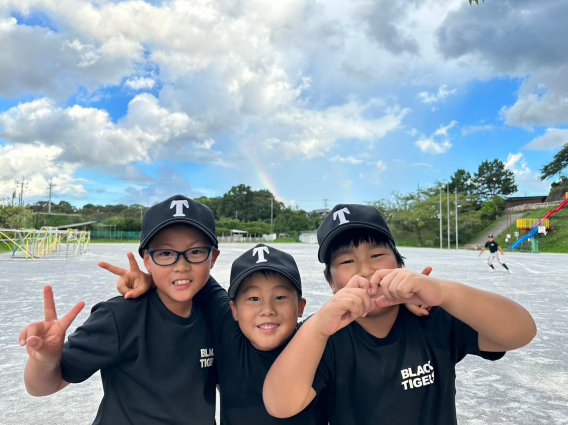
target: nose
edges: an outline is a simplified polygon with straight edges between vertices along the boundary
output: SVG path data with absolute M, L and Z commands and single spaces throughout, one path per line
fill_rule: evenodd
M 177 262 L 173 265 L 173 270 L 177 272 L 183 272 L 191 270 L 192 264 L 187 261 L 183 255 L 181 255 Z
M 272 300 L 263 300 L 261 306 L 260 315 L 263 316 L 274 316 L 277 314 L 276 313 Z
M 373 275 L 376 270 L 370 266 L 371 265 L 364 262 L 360 264 L 359 269 L 357 273 L 355 273 L 359 275 L 367 279 L 370 279 Z

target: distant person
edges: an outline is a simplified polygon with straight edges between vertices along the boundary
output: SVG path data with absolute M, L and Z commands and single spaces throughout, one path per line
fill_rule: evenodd
M 478 257 L 480 257 L 487 248 L 489 248 L 490 254 L 487 262 L 491 270 L 489 271 L 493 272 L 495 271 L 494 267 L 492 263 L 495 258 L 510 274 L 514 273 L 508 267 L 501 259 L 501 254 L 505 255 L 502 249 L 499 245 L 494 239 L 493 235 L 489 235 L 488 240 L 485 245 Z
M 66 330 L 84 306 L 82 301 L 58 321 L 51 286 L 44 287 L 45 320 L 30 324 L 21 332 L 19 342 L 26 347 L 29 357 L 25 368 L 24 379 L 28 393 L 34 396 L 45 396 L 60 391 L 70 383 L 83 382 L 100 369 L 104 394 L 94 424 L 129 425 L 214 424 L 217 376 L 214 360 L 213 339 L 208 329 L 205 307 L 193 298 L 212 278 L 209 273 L 219 255 L 214 216 L 208 207 L 181 195 L 176 195 L 150 208 L 144 216 L 139 251 L 155 285 L 153 289 L 136 299 L 125 299 L 121 296 L 96 304 L 86 322 L 73 333 L 64 344 Z M 129 253 L 130 268 L 139 270 L 134 257 Z M 103 263 L 99 264 L 112 272 L 121 270 Z M 83 282 L 84 291 L 89 291 L 89 282 Z

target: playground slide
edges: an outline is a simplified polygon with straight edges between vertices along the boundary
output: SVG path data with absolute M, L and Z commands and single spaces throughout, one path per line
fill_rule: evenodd
M 568 195 L 567 198 L 559 205 L 554 209 L 550 211 L 541 218 L 538 222 L 534 224 L 532 230 L 526 235 L 517 240 L 511 247 L 507 248 L 509 250 L 513 250 L 517 248 L 526 240 L 533 237 L 538 231 L 538 227 L 540 226 L 542 222 L 568 205 Z

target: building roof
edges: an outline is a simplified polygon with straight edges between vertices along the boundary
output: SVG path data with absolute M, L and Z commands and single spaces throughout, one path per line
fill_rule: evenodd
M 244 231 L 233 229 L 232 228 L 231 233 L 240 234 L 246 234 L 249 232 L 245 231 Z
M 54 228 L 56 229 L 65 229 L 79 227 L 85 226 L 97 223 L 97 221 L 91 221 L 89 222 L 77 223 L 66 225 L 58 226 Z

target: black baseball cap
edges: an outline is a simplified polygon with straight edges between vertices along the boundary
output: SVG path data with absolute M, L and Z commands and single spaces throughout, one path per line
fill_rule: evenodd
M 228 293 L 231 298 L 235 298 L 239 286 L 243 279 L 255 272 L 261 270 L 271 270 L 282 274 L 287 277 L 300 292 L 302 291 L 300 274 L 296 263 L 293 257 L 289 254 L 285 252 L 264 244 L 259 244 L 244 253 L 234 261 L 231 268 L 230 283 Z
M 216 229 L 215 218 L 211 210 L 206 206 L 200 203 L 182 195 L 175 195 L 162 202 L 158 203 L 147 210 L 143 218 L 139 253 L 143 258 L 143 252 L 152 237 L 159 231 L 169 225 L 181 223 L 190 225 L 195 227 L 202 231 L 210 240 L 213 246 L 218 246 L 218 241 L 216 235 Z
M 487 238 L 493 238 L 495 237 L 491 234 L 487 236 L 489 237 Z
M 378 231 L 383 234 L 394 243 L 394 239 L 386 222 L 378 210 L 373 206 L 357 204 L 338 204 L 333 208 L 320 225 L 317 231 L 317 236 L 319 245 L 318 258 L 321 263 L 325 263 L 325 258 L 333 239 L 343 232 L 357 228 L 366 228 Z

